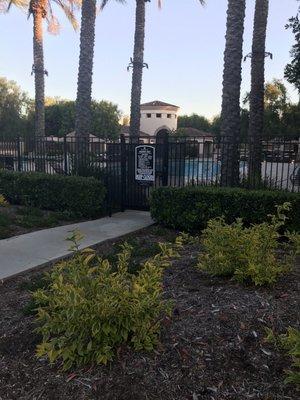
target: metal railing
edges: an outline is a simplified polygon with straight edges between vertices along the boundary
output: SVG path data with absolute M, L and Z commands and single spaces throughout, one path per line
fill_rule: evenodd
M 253 148 L 245 139 L 242 143 L 235 143 L 207 134 L 207 136 L 191 137 L 180 137 L 169 135 L 162 137 L 143 136 L 133 140 L 122 136 L 117 140 L 113 141 L 92 136 L 88 138 L 71 136 L 38 138 L 19 138 L 11 140 L 0 139 L 0 169 L 5 169 L 28 172 L 42 171 L 51 174 L 58 174 L 92 176 L 105 179 L 110 186 L 113 181 L 117 182 L 118 191 L 122 186 L 122 181 L 127 177 L 133 164 L 134 148 L 137 144 L 148 144 L 156 147 L 156 175 L 155 186 L 220 185 L 231 186 L 233 174 L 235 178 L 235 185 L 254 188 L 268 188 L 296 192 L 300 192 L 300 139 L 274 138 L 263 138 L 260 147 L 260 167 L 255 169 L 259 171 L 259 175 L 254 181 L 249 174 L 249 165 Z

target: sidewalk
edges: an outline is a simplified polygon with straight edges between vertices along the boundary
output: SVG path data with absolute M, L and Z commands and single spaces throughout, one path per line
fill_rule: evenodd
M 137 211 L 125 211 L 127 212 L 114 214 L 111 218 L 107 217 L 96 220 L 63 226 L 34 232 L 14 237 L 8 239 L 0 240 L 0 279 L 3 279 L 35 267 L 40 266 L 50 261 L 54 261 L 69 254 L 70 243 L 65 240 L 70 235 L 70 231 L 77 229 L 85 236 L 81 243 L 81 248 L 94 245 L 98 243 L 124 235 L 149 226 L 153 223 L 149 212 Z

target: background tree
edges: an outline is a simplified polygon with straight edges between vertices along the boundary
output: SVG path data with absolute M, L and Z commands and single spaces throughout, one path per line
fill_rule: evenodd
M 297 13 L 296 17 L 290 18 L 288 24 L 286 25 L 286 29 L 291 29 L 295 37 L 295 43 L 292 48 L 290 54 L 293 60 L 286 66 L 285 71 L 285 77 L 289 83 L 293 84 L 297 90 L 300 96 L 300 25 L 299 16 Z
M 221 185 L 234 186 L 238 184 L 239 180 L 238 145 L 241 127 L 240 108 L 240 99 L 241 81 L 242 77 L 241 72 L 241 67 L 243 52 L 243 40 L 246 0 L 228 0 L 226 38 L 224 58 L 223 88 L 222 101 L 221 124 L 221 134 L 223 143 L 222 148 L 221 179 Z
M 263 135 L 264 137 L 273 138 L 277 136 L 285 136 L 289 138 L 295 138 L 298 131 L 297 124 L 300 105 L 298 104 L 291 104 L 289 98 L 286 87 L 283 82 L 277 79 L 273 79 L 273 81 L 265 83 L 264 100 L 264 114 Z M 247 118 L 249 121 L 249 110 L 246 108 L 242 108 L 242 119 L 241 138 L 244 139 L 248 136 Z M 246 93 L 243 102 L 245 107 L 249 106 L 250 93 Z
M 46 99 L 45 114 L 45 132 L 46 136 L 59 136 L 59 137 L 74 131 L 75 127 L 75 113 L 76 105 L 75 101 L 50 98 Z M 92 123 L 90 133 L 99 137 L 113 139 L 117 138 L 120 131 L 119 119 L 121 118 L 121 113 L 117 105 L 106 101 L 100 101 L 100 102 L 93 100 L 91 106 Z M 28 120 L 28 132 L 33 125 L 33 113 L 30 113 Z
M 218 138 L 220 138 L 221 130 L 221 116 L 219 115 L 215 115 L 217 116 L 214 116 L 211 122 L 211 128 L 210 128 L 212 133 Z
M 0 137 L 6 139 L 12 139 L 25 134 L 27 123 L 27 116 L 29 111 L 32 106 L 32 102 L 28 96 L 14 81 L 10 81 L 3 77 L 0 77 Z
M 205 117 L 194 113 L 190 115 L 183 115 L 178 117 L 178 128 L 194 128 L 205 132 L 209 132 L 211 127 L 209 120 Z
M 44 112 L 45 82 L 45 74 L 47 74 L 44 64 L 43 35 L 43 21 L 45 20 L 48 25 L 48 31 L 54 34 L 59 32 L 59 24 L 57 19 L 53 13 L 53 9 L 52 5 L 55 4 L 61 8 L 74 28 L 77 29 L 77 22 L 74 15 L 74 8 L 79 5 L 80 0 L 30 0 L 29 5 L 29 15 L 33 15 L 33 58 L 34 60 L 32 70 L 35 81 L 35 136 L 45 136 L 45 116 Z
M 261 178 L 262 141 L 264 117 L 264 100 L 265 78 L 266 37 L 269 7 L 269 0 L 256 0 L 254 22 L 252 47 L 251 60 L 251 82 L 250 103 L 249 126 L 249 176 L 250 182 L 255 185 L 256 182 L 260 182 Z

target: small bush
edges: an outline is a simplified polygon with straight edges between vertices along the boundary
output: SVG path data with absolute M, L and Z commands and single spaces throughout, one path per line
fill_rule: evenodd
M 300 231 L 300 194 L 271 190 L 250 190 L 238 188 L 204 187 L 188 186 L 190 187 L 178 188 L 164 187 L 155 189 L 151 192 L 150 207 L 152 218 L 161 225 L 187 232 L 199 232 L 207 227 L 207 223 L 211 219 L 223 216 L 226 223 L 233 223 L 238 218 L 242 218 L 245 225 L 255 224 L 268 221 L 268 215 L 276 213 L 276 205 L 288 202 L 292 205 L 288 215 L 289 219 L 286 222 L 285 228 L 294 231 Z
M 4 195 L 0 194 L 0 207 L 6 207 L 10 204 L 9 203 L 5 198 Z
M 89 363 L 106 363 L 112 359 L 118 347 L 124 343 L 130 343 L 135 350 L 152 350 L 157 342 L 160 328 L 160 322 L 162 315 L 170 310 L 170 304 L 163 300 L 162 285 L 163 268 L 169 264 L 168 259 L 174 254 L 171 246 L 160 244 L 160 253 L 144 262 L 138 274 L 129 274 L 128 269 L 131 252 L 130 246 L 126 243 L 119 254 L 116 266 L 111 265 L 108 260 L 96 257 L 94 252 L 90 248 L 78 253 L 70 260 L 60 263 L 50 275 L 50 286 L 34 293 L 34 300 L 39 304 L 37 320 L 39 326 L 37 330 L 42 334 L 43 340 L 37 350 L 38 356 L 47 356 L 50 362 L 61 359 L 64 369 Z
M 285 372 L 287 376 L 284 383 L 292 383 L 300 388 L 300 330 L 290 327 L 289 327 L 286 334 L 284 334 L 277 336 L 273 333 L 273 331 L 269 329 L 267 330 L 268 334 L 266 340 L 269 342 L 273 343 L 282 348 L 286 351 L 288 355 L 292 357 L 292 362 L 291 369 L 286 371 Z
M 256 285 L 271 284 L 275 282 L 281 274 L 285 272 L 293 264 L 297 250 L 293 244 L 289 250 L 287 244 L 280 245 L 278 241 L 280 238 L 278 231 L 284 224 L 286 217 L 283 211 L 289 211 L 289 205 L 287 203 L 277 208 L 277 216 L 272 216 L 271 222 L 254 225 L 248 228 L 244 227 L 241 219 L 230 225 L 226 224 L 223 218 L 214 219 L 208 222 L 208 226 L 203 232 L 203 240 L 204 251 L 200 254 L 198 267 L 215 276 L 233 276 L 238 282 L 251 281 Z M 284 247 L 285 252 L 284 255 L 279 252 L 280 247 Z M 292 236 L 296 238 L 297 234 Z
M 94 178 L 88 178 L 73 176 L 52 175 L 41 173 L 25 173 L 6 171 L 0 171 L 0 187 L 5 197 L 9 200 L 11 204 L 17 204 L 29 206 L 52 211 L 69 212 L 76 216 L 91 217 L 99 216 L 103 211 L 103 205 L 106 191 L 102 183 Z

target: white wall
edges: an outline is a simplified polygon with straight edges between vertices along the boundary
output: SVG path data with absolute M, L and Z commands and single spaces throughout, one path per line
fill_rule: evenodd
M 171 131 L 177 129 L 177 115 L 178 115 L 177 111 L 165 109 L 165 108 L 158 109 L 158 107 L 154 108 L 156 109 L 141 110 L 141 119 L 140 130 L 150 135 L 154 136 L 161 129 L 168 129 Z M 161 118 L 157 118 L 156 114 L 161 114 Z M 151 114 L 151 118 L 147 118 L 147 114 Z M 166 117 L 170 113 L 171 118 Z

